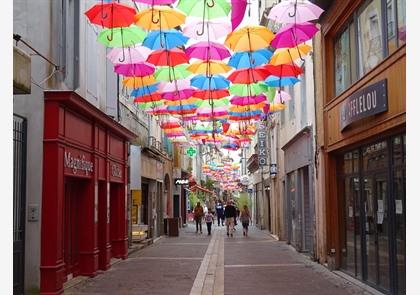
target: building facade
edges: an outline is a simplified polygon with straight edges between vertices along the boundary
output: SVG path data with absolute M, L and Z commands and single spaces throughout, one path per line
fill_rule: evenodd
M 405 184 L 406 100 L 405 83 L 406 51 L 405 0 L 379 0 L 359 1 L 317 1 L 328 10 L 321 20 L 321 33 L 315 42 L 316 62 L 316 99 L 318 106 L 322 106 L 322 116 L 317 116 L 321 130 L 316 142 L 321 171 L 317 180 L 320 192 L 325 191 L 317 199 L 317 211 L 324 212 L 317 222 L 324 247 L 318 249 L 321 261 L 327 262 L 331 269 L 338 269 L 388 294 L 405 294 Z

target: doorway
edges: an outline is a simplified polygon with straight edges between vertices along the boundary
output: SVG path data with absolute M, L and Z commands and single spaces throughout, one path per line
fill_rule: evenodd
M 149 188 L 148 184 L 144 183 L 142 183 L 141 188 L 142 188 L 141 195 L 141 223 L 145 225 L 148 225 L 148 215 L 149 217 L 148 210 L 149 212 L 148 207 Z
M 110 246 L 109 241 L 109 224 L 110 220 L 109 203 L 110 202 L 107 187 L 107 183 L 104 181 L 99 181 L 98 184 L 98 234 L 99 264 L 99 269 L 103 270 L 107 270 L 109 268 L 110 258 L 109 250 Z
M 174 209 L 173 214 L 174 218 L 179 218 L 180 216 L 180 212 L 179 199 L 179 195 L 174 195 L 173 198 L 173 211 Z

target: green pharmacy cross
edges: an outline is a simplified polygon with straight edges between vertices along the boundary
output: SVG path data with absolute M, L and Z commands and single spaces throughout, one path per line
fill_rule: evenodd
M 189 147 L 186 152 L 189 157 L 194 157 L 196 154 L 196 149 L 192 147 Z

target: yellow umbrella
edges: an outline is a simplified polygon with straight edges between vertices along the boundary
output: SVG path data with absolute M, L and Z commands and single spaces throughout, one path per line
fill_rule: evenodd
M 165 105 L 170 106 L 177 106 L 181 104 L 183 105 L 187 104 L 191 104 L 195 103 L 198 99 L 194 97 L 189 97 L 191 98 L 186 99 L 171 101 L 173 100 L 165 100 L 164 103 Z
M 123 83 L 124 86 L 131 88 L 137 88 L 151 85 L 157 82 L 152 74 L 148 76 L 140 77 L 130 77 L 123 79 L 122 83 Z
M 277 49 L 273 55 L 269 63 L 269 64 L 273 65 L 288 64 L 301 57 L 305 56 L 311 51 L 312 47 L 308 45 L 304 44 L 301 44 L 296 47 L 292 48 L 287 48 Z
M 262 103 L 250 105 L 243 106 L 239 106 L 235 105 L 236 106 L 231 106 L 229 109 L 230 112 L 246 112 L 256 110 L 260 110 L 264 108 L 265 104 L 265 102 L 262 102 Z
M 270 112 L 275 112 L 279 111 L 284 110 L 286 109 L 286 105 L 284 104 L 270 104 Z
M 246 26 L 242 28 L 229 33 L 225 41 L 225 45 L 231 49 L 235 51 L 253 51 L 261 49 L 269 46 L 271 41 L 274 37 L 274 35 L 270 30 L 263 26 Z
M 181 11 L 171 7 L 167 6 L 154 6 L 154 7 L 144 10 L 135 15 L 134 19 L 136 25 L 144 29 L 149 31 L 154 30 L 166 30 L 174 28 L 181 25 L 185 23 L 186 16 Z
M 187 69 L 189 71 L 195 74 L 204 74 L 211 75 L 225 73 L 229 72 L 232 68 L 223 62 L 219 61 L 216 61 L 210 60 L 208 61 L 203 62 L 201 61 L 192 63 Z

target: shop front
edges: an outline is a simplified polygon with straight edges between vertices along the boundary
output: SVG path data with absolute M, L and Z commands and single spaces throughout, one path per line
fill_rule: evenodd
M 43 168 L 42 222 L 41 231 L 41 294 L 59 294 L 63 292 L 63 283 L 77 275 L 95 276 L 98 270 L 109 270 L 111 258 L 127 258 L 128 248 L 126 206 L 128 140 L 133 139 L 135 135 L 108 117 L 75 93 L 70 91 L 51 91 L 45 93 L 44 143 Z

